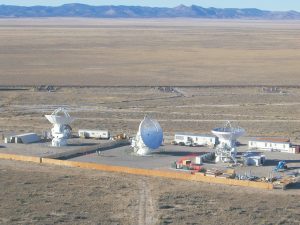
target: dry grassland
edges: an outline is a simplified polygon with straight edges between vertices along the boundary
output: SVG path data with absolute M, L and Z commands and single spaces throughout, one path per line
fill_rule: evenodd
M 264 91 L 259 87 L 184 87 L 178 87 L 174 92 L 162 91 L 154 87 L 140 87 L 144 86 L 259 85 L 298 85 L 300 66 L 300 23 L 294 22 L 195 20 L 120 20 L 76 19 L 0 19 L 0 85 L 34 85 L 48 84 L 72 86 L 104 86 L 91 88 L 65 87 L 53 92 L 36 91 L 33 87 L 26 91 L 0 91 L 0 134 L 49 131 L 51 126 L 44 116 L 60 106 L 66 106 L 77 120 L 72 124 L 74 132 L 81 128 L 109 129 L 113 134 L 124 132 L 134 135 L 143 116 L 149 114 L 160 122 L 166 136 L 172 137 L 175 132 L 184 132 L 210 133 L 211 129 L 222 124 L 227 120 L 231 120 L 246 129 L 248 136 L 290 136 L 295 142 L 300 136 L 300 88 L 285 87 L 273 92 Z M 114 174 L 100 172 L 8 161 L 0 161 L 0 224 L 194 224 L 299 224 L 299 196 L 291 192 L 262 191 L 215 185 Z M 138 86 L 134 88 L 123 87 L 127 85 Z M 116 88 L 106 86 L 124 86 Z
M 212 128 L 223 125 L 226 120 L 230 120 L 246 129 L 248 136 L 273 136 L 288 137 L 296 141 L 300 136 L 300 106 L 299 102 L 300 94 L 300 88 L 281 88 L 278 93 L 271 93 L 265 92 L 260 88 L 177 88 L 175 93 L 162 91 L 156 88 L 138 87 L 134 88 L 62 88 L 55 92 L 41 92 L 32 90 L 26 91 L 0 91 L 0 108 L 1 112 L 0 123 L 0 133 L 40 132 L 50 130 L 51 125 L 43 115 L 50 113 L 59 106 L 63 106 L 69 109 L 71 115 L 77 119 L 72 125 L 74 133 L 80 128 L 99 129 L 108 129 L 113 135 L 124 132 L 134 136 L 141 120 L 147 114 L 157 119 L 164 130 L 164 135 L 172 138 L 175 132 L 189 132 L 209 134 Z
M 6 204 L 0 204 L 0 224 L 7 224 L 106 224 L 139 224 L 143 225 L 164 224 L 204 224 L 228 224 L 274 224 L 295 225 L 300 223 L 299 204 L 299 195 L 287 192 L 273 192 L 243 188 L 204 184 L 196 182 L 189 182 L 160 179 L 118 174 L 84 170 L 75 168 L 66 168 L 9 161 L 0 161 L 0 186 L 4 187 L 0 193 L 1 202 Z
M 299 80 L 300 60 L 300 26 L 298 22 L 284 21 L 236 21 L 168 19 L 162 20 L 120 20 L 90 19 L 28 19 L 24 20 L 12 19 L 2 19 L 0 23 L 0 77 L 1 85 L 31 85 L 44 84 L 67 85 L 99 85 L 103 86 L 112 85 L 199 85 L 255 85 L 260 84 L 273 85 L 297 85 Z

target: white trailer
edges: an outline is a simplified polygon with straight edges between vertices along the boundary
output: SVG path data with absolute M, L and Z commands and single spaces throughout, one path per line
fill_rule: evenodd
M 174 137 L 174 141 L 172 142 L 176 145 L 193 146 L 215 146 L 217 141 L 217 137 L 209 135 L 201 135 L 186 133 L 176 133 Z
M 255 149 L 269 151 L 273 151 L 288 152 L 286 153 L 290 152 L 291 143 L 290 142 L 288 139 L 282 139 L 268 138 L 264 139 L 260 138 L 258 139 L 254 139 L 249 141 L 248 144 L 248 148 L 251 149 Z
M 105 130 L 92 130 L 84 129 L 80 129 L 78 132 L 79 137 L 84 138 L 89 138 L 104 139 L 108 139 L 110 138 L 110 134 L 109 131 Z

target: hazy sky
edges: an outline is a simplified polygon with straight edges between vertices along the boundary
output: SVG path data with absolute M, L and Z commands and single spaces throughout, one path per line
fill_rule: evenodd
M 300 11 L 300 0 L 0 0 L 0 4 L 29 6 L 34 5 L 44 5 L 53 6 L 60 5 L 68 3 L 81 3 L 93 5 L 134 5 L 149 6 L 153 6 L 162 7 L 160 6 L 172 7 L 176 6 L 180 4 L 188 5 L 188 6 L 193 4 L 198 5 L 205 7 L 233 8 L 255 8 L 281 11 L 288 10 L 293 10 Z

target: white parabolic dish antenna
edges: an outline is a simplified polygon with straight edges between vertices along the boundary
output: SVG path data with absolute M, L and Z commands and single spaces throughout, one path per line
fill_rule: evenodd
M 139 129 L 136 136 L 133 140 L 132 143 L 132 148 L 133 146 L 135 152 L 140 155 L 147 155 L 152 150 L 159 148 L 163 141 L 163 131 L 160 125 L 156 120 L 152 119 L 147 116 L 145 116 L 145 117 L 141 122 L 139 126 Z
M 45 115 L 45 116 L 49 121 L 49 122 L 53 124 L 53 128 L 51 130 L 51 134 L 53 138 L 52 141 L 52 146 L 57 147 L 63 146 L 67 145 L 67 138 L 70 136 L 71 132 L 69 124 L 71 124 L 75 119 L 69 115 L 69 114 L 66 109 L 62 108 L 58 108 L 50 115 Z
M 226 144 L 229 148 L 234 147 L 237 139 L 245 134 L 245 130 L 242 128 L 238 127 L 234 127 L 232 126 L 230 121 L 227 121 L 223 127 L 216 128 L 211 131 L 213 134 L 219 138 L 220 144 Z
M 75 119 L 69 115 L 69 114 L 66 110 L 66 109 L 59 107 L 61 108 L 56 109 L 51 115 L 45 115 L 45 116 L 49 121 L 49 122 L 53 124 L 64 125 L 68 125 L 72 123 Z
M 215 152 L 216 158 L 216 162 L 220 162 L 220 161 L 224 162 L 228 162 L 232 161 L 235 163 L 237 162 L 236 158 L 237 152 L 236 146 L 236 142 L 238 138 L 245 134 L 245 130 L 243 128 L 237 127 L 233 127 L 229 121 L 227 121 L 223 127 L 216 128 L 211 131 L 213 134 L 219 138 L 219 143 L 217 147 Z

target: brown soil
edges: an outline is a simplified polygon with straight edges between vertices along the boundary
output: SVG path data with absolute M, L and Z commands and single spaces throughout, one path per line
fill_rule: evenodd
M 135 87 L 137 88 L 62 88 L 55 92 L 41 92 L 32 90 L 26 91 L 0 91 L 0 109 L 1 113 L 0 122 L 0 133 L 40 132 L 50 130 L 51 125 L 44 116 L 60 106 L 68 107 L 70 114 L 77 118 L 72 125 L 74 133 L 79 129 L 108 129 L 113 135 L 124 132 L 130 135 L 135 135 L 142 117 L 147 114 L 157 119 L 164 130 L 165 136 L 173 137 L 175 132 L 191 132 L 209 134 L 214 127 L 223 125 L 225 121 L 229 120 L 246 129 L 248 136 L 274 136 L 291 138 L 294 140 L 299 138 L 300 108 L 299 100 L 300 96 L 300 88 L 279 88 L 276 93 L 265 91 L 261 88 L 250 87 L 246 88 L 232 88 L 228 87 L 216 88 L 176 88 L 177 93 L 161 91 L 157 88 Z
M 0 19 L 0 26 L 0 75 L 1 85 L 33 85 L 44 84 L 67 85 L 98 85 L 102 86 L 135 85 L 228 85 L 237 84 L 294 85 L 299 83 L 300 57 L 299 45 L 300 27 L 298 21 L 238 21 L 169 19 L 161 20 L 117 20 L 89 19 Z
M 0 23 L 0 75 L 1 85 L 38 85 L 42 84 L 95 86 L 150 85 L 295 85 L 299 83 L 300 35 L 299 22 L 236 21 L 183 20 L 90 20 L 72 19 L 20 20 L 2 19 Z M 0 224 L 181 224 L 300 224 L 298 191 L 260 191 L 249 189 L 117 174 L 0 160 Z M 61 88 L 57 92 L 21 91 L 0 91 L 0 134 L 27 132 L 41 132 L 52 127 L 43 116 L 59 106 L 66 106 L 77 120 L 72 125 L 75 131 L 80 128 L 109 129 L 113 134 L 125 132 L 134 135 L 139 123 L 145 114 L 149 114 L 159 120 L 167 136 L 172 137 L 177 131 L 208 133 L 216 126 L 222 125 L 225 120 L 233 120 L 246 129 L 249 136 L 273 136 L 290 137 L 297 141 L 299 134 L 300 91 L 296 88 L 283 88 L 273 91 L 253 87 L 243 88 L 178 88 L 175 93 L 146 87 L 124 88 Z
M 194 182 L 188 182 L 109 173 L 72 168 L 50 166 L 19 162 L 1 160 L 0 169 L 0 184 L 1 188 L 0 197 L 1 202 L 0 209 L 0 224 L 204 224 L 231 224 L 299 224 L 300 220 L 299 207 L 299 193 L 295 192 L 270 191 L 205 184 Z

